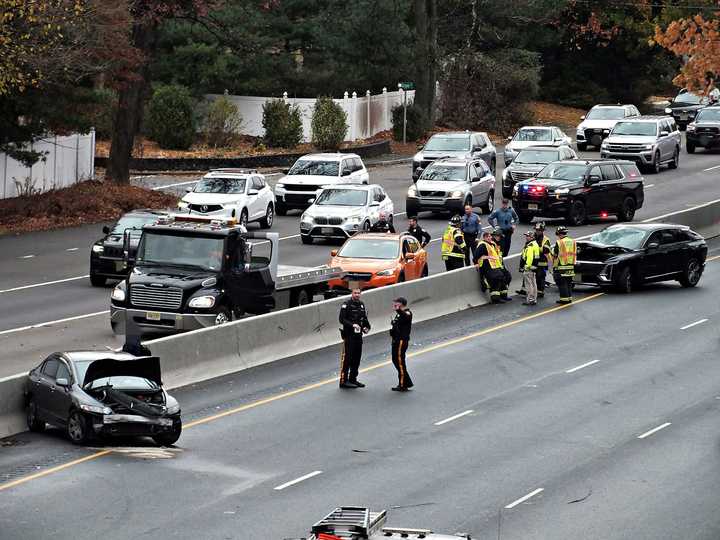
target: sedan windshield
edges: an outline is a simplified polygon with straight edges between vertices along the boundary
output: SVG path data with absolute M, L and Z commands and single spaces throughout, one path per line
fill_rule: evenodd
M 456 165 L 434 164 L 424 171 L 419 180 L 438 181 L 445 181 L 456 182 L 466 180 L 466 169 L 464 165 Z
M 620 119 L 625 117 L 625 112 L 623 108 L 596 108 L 590 110 L 585 119 L 592 120 L 615 120 Z
M 145 225 L 157 222 L 158 216 L 152 215 L 129 215 L 121 218 L 115 225 L 112 230 L 111 234 L 121 235 L 128 229 L 140 229 Z
M 601 244 L 622 247 L 627 249 L 636 250 L 641 248 L 647 233 L 641 229 L 632 227 L 622 226 L 620 227 L 611 227 L 604 230 L 591 236 L 590 240 Z
M 695 121 L 698 122 L 720 122 L 720 107 L 716 107 L 712 108 L 707 108 L 702 110 L 698 115 Z
M 618 122 L 612 130 L 612 135 L 635 136 L 657 136 L 657 124 L 653 122 Z
M 528 149 L 520 152 L 514 161 L 515 163 L 528 164 L 547 164 L 559 160 L 559 151 L 554 151 L 538 150 Z
M 207 270 L 217 270 L 221 268 L 223 252 L 223 238 L 207 237 L 187 237 L 150 233 L 146 232 L 142 238 L 137 257 L 137 263 L 176 266 L 198 267 Z
M 195 185 L 194 192 L 197 193 L 208 193 L 231 194 L 240 194 L 245 193 L 246 179 L 238 178 L 206 178 L 201 180 Z
M 335 161 L 305 160 L 298 160 L 288 172 L 289 175 L 306 175 L 329 176 L 339 176 L 339 162 Z
M 548 141 L 553 141 L 551 129 L 520 129 L 517 133 L 513 139 L 514 141 L 525 142 Z
M 680 92 L 675 99 L 674 102 L 689 104 L 702 104 L 707 102 L 707 98 L 700 96 L 694 93 L 685 91 L 686 92 Z
M 363 190 L 353 189 L 326 189 L 321 192 L 314 204 L 318 205 L 357 206 L 363 206 L 367 203 L 368 192 Z
M 470 147 L 470 138 L 466 136 L 459 137 L 455 136 L 451 136 L 433 135 L 423 148 L 426 151 L 469 151 Z
M 374 259 L 394 259 L 398 257 L 399 249 L 399 242 L 396 240 L 372 239 L 359 239 L 351 239 L 346 242 L 338 254 L 339 257 Z
M 583 180 L 586 172 L 586 166 L 580 164 L 576 165 L 574 164 L 556 163 L 548 165 L 538 174 L 538 178 L 566 180 L 578 181 Z

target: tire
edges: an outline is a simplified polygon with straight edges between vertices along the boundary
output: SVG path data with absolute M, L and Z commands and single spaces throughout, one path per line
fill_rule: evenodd
M 633 221 L 636 210 L 636 205 L 635 200 L 631 197 L 626 197 L 618 213 L 618 221 L 628 222 Z
M 578 151 L 583 151 L 583 152 L 587 150 L 587 144 L 585 143 L 577 143 L 577 147 Z
M 301 306 L 306 305 L 312 303 L 312 298 L 307 290 L 308 289 L 301 289 L 293 293 L 293 298 L 291 307 Z
M 90 282 L 93 287 L 101 287 L 105 286 L 107 278 L 101 276 L 93 275 L 95 274 L 90 274 Z
M 240 217 L 238 224 L 247 227 L 248 223 L 248 214 L 247 209 L 243 209 L 241 212 Z
M 660 159 L 660 155 L 658 151 L 656 151 L 654 157 L 653 163 L 650 166 L 650 172 L 653 174 L 659 174 L 661 171 L 662 166 L 661 163 Z
M 696 145 L 694 143 L 688 142 L 686 144 L 686 150 L 688 154 L 694 154 L 696 149 Z
M 272 204 L 269 204 L 266 210 L 265 217 L 260 220 L 260 227 L 264 229 L 268 229 L 272 227 L 274 220 L 274 209 Z
M 80 445 L 87 443 L 90 438 L 90 434 L 87 419 L 83 414 L 76 410 L 72 410 L 67 420 L 66 433 L 73 444 Z
M 679 147 L 675 149 L 675 153 L 674 154 L 673 159 L 668 165 L 669 169 L 677 169 L 679 166 L 679 161 L 680 151 Z
M 313 244 L 313 238 L 309 235 L 302 235 L 303 234 L 300 235 L 302 244 L 308 245 Z
M 616 291 L 622 294 L 630 294 L 633 290 L 633 277 L 630 268 L 625 267 L 619 273 L 615 280 L 615 287 Z
M 30 397 L 27 407 L 26 417 L 27 425 L 28 429 L 32 432 L 41 432 L 45 430 L 46 425 L 45 421 L 41 420 L 38 416 L 37 409 L 37 405 L 34 399 Z
M 582 201 L 573 201 L 570 209 L 568 214 L 567 221 L 570 225 L 575 226 L 581 226 L 586 222 L 587 218 L 587 214 L 585 206 Z
M 287 208 L 284 203 L 280 202 L 276 202 L 275 205 L 275 213 L 279 216 L 286 216 L 287 214 Z
M 698 283 L 702 275 L 702 268 L 698 259 L 693 257 L 689 261 L 679 281 L 683 287 L 688 288 L 695 287 Z
M 422 278 L 428 277 L 429 273 L 429 269 L 427 263 L 423 268 L 421 275 L 421 279 Z
M 526 225 L 531 223 L 533 219 L 533 215 L 522 212 L 517 212 L 519 221 L 522 224 Z
M 152 437 L 156 444 L 163 446 L 171 446 L 175 444 L 181 436 L 182 430 L 182 425 L 178 423 L 171 432 L 157 434 Z
M 491 190 L 488 194 L 486 201 L 481 205 L 481 209 L 483 213 L 490 214 L 494 209 L 494 190 Z
M 363 225 L 361 232 L 369 232 L 371 228 L 370 222 L 368 221 L 366 221 Z
M 223 306 L 218 309 L 214 323 L 216 326 L 220 325 L 225 324 L 232 321 L 232 316 L 230 312 L 227 308 Z

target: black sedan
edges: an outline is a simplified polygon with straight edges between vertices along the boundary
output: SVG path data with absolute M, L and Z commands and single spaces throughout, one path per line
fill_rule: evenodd
M 645 283 L 678 280 L 683 287 L 694 287 L 699 281 L 703 272 L 707 253 L 707 246 L 703 237 L 686 226 L 670 224 L 659 223 L 657 224 L 627 224 L 613 225 L 593 235 L 588 241 L 577 241 L 578 250 L 575 282 L 613 288 L 623 293 L 629 293 L 635 288 Z
M 96 435 L 151 436 L 157 444 L 167 446 L 174 444 L 180 436 L 182 428 L 179 403 L 162 388 L 160 362 L 158 357 L 137 357 L 129 354 L 109 351 L 76 351 L 54 353 L 29 373 L 26 389 L 27 424 L 30 431 L 41 432 L 49 424 L 63 428 L 73 443 L 84 444 Z

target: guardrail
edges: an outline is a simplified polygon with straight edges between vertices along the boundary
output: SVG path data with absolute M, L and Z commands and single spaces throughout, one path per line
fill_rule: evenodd
M 340 343 L 338 316 L 340 306 L 346 299 L 337 298 L 242 320 L 220 326 L 146 342 L 153 354 L 161 358 L 164 382 L 169 389 L 256 367 L 293 355 L 312 351 Z M 369 311 L 374 333 L 388 331 L 392 299 L 400 296 L 407 297 L 413 310 L 415 323 L 488 303 L 487 297 L 480 290 L 477 272 L 471 267 L 431 276 L 427 278 L 363 292 L 363 299 Z M 25 430 L 25 416 L 23 400 L 25 373 L 0 380 L 0 438 Z M 652 218 L 645 222 L 672 222 L 690 226 L 707 238 L 720 236 L 720 199 L 691 208 Z M 512 263 L 508 266 L 514 272 L 516 264 Z

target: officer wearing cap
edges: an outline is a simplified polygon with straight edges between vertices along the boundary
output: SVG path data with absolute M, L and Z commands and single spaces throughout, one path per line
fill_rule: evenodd
M 392 388 L 393 391 L 406 392 L 414 385 L 407 371 L 406 360 L 406 352 L 408 347 L 412 324 L 412 313 L 407 306 L 407 300 L 403 297 L 397 297 L 393 303 L 394 315 L 391 321 L 391 327 L 390 331 L 391 341 L 391 355 L 393 364 L 398 372 L 398 385 Z
M 458 268 L 462 268 L 465 264 L 465 242 L 463 234 L 460 228 L 461 223 L 461 219 L 459 215 L 454 215 L 449 222 L 448 226 L 443 234 L 441 250 L 442 258 L 445 262 L 446 270 L 453 270 Z
M 552 256 L 554 264 L 554 278 L 559 290 L 559 298 L 556 303 L 563 304 L 570 304 L 572 301 L 572 283 L 575 273 L 574 269 L 576 261 L 577 249 L 575 240 L 569 237 L 567 227 L 561 226 L 556 229 L 556 242 L 552 249 Z

